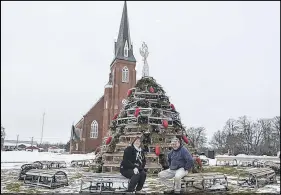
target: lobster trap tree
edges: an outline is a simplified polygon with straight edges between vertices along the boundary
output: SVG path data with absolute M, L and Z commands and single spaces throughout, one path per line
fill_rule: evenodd
M 141 137 L 142 144 L 145 151 L 147 164 L 145 168 L 147 169 L 149 173 L 156 173 L 168 167 L 166 160 L 167 153 L 172 149 L 170 146 L 170 140 L 175 137 L 177 137 L 181 139 L 190 152 L 194 152 L 194 148 L 188 145 L 189 139 L 182 125 L 179 114 L 176 110 L 175 106 L 170 102 L 163 89 L 155 80 L 154 78 L 145 76 L 137 82 L 136 86 L 128 91 L 127 98 L 123 103 L 123 107 L 120 112 L 115 114 L 112 120 L 109 131 L 108 136 L 104 139 L 104 143 L 96 159 L 99 165 L 98 171 L 109 172 L 118 171 L 123 156 L 123 152 L 127 146 L 131 144 L 132 140 L 137 136 Z

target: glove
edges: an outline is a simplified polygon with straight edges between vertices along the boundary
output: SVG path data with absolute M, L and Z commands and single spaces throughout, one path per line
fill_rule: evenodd
M 139 172 L 138 168 L 134 168 L 134 170 L 133 168 L 134 174 L 138 174 Z

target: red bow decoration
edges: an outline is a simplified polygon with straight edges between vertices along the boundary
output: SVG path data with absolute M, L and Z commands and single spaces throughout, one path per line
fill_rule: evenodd
M 140 108 L 136 108 L 135 112 L 134 116 L 135 114 L 135 117 L 138 117 L 140 110 Z
M 111 142 L 112 138 L 111 136 L 109 137 L 108 137 L 106 141 L 106 145 L 107 145 Z
M 166 128 L 168 127 L 168 121 L 167 120 L 163 120 L 162 123 L 163 127 Z
M 160 154 L 160 147 L 157 145 L 155 148 L 155 153 L 158 157 Z
M 188 139 L 184 134 L 182 137 L 185 143 L 188 144 Z
M 132 90 L 128 90 L 127 95 L 128 96 L 130 96 L 132 94 Z
M 115 114 L 113 118 L 114 121 L 118 116 L 118 114 Z

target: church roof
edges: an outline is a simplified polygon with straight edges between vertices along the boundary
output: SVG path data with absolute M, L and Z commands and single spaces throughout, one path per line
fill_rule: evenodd
M 117 41 L 115 43 L 115 56 L 113 62 L 115 59 L 128 60 L 126 61 L 136 62 L 136 60 L 133 54 L 133 47 L 131 42 L 129 25 L 128 16 L 127 5 L 126 1 L 125 1 L 120 25 L 118 37 Z M 127 53 L 126 55 L 125 47 L 127 47 Z

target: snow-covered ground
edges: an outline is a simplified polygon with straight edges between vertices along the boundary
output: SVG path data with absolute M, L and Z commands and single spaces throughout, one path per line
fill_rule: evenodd
M 31 193 L 31 192 L 44 193 L 48 192 L 55 193 L 78 193 L 79 191 L 81 174 L 88 172 L 89 170 L 81 168 L 70 168 L 70 163 L 72 160 L 93 159 L 96 157 L 93 153 L 85 154 L 63 154 L 43 152 L 37 152 L 15 151 L 1 151 L 1 192 L 14 192 L 8 189 L 10 183 L 16 184 L 20 187 L 18 192 L 22 192 Z M 37 188 L 35 189 L 28 186 L 24 186 L 22 182 L 17 180 L 21 165 L 27 163 L 31 163 L 35 161 L 45 161 L 43 160 L 64 161 L 67 163 L 68 168 L 64 169 L 68 176 L 69 180 L 69 186 L 52 190 L 41 188 Z M 165 186 L 161 185 L 159 179 L 156 177 L 151 177 L 151 176 L 147 178 L 143 191 L 152 192 L 162 191 Z M 255 193 L 269 193 L 280 194 L 280 178 L 281 177 L 277 176 L 278 184 L 267 185 L 256 190 L 250 192 Z M 240 188 L 237 185 L 237 176 L 227 175 L 229 184 L 233 192 L 249 192 L 249 190 Z M 200 156 L 201 159 L 208 159 L 209 161 L 209 167 L 216 166 L 216 159 L 209 159 L 206 156 Z
M 68 165 L 70 164 L 72 160 L 76 160 L 93 159 L 96 157 L 93 153 L 85 154 L 61 154 L 57 153 L 41 152 L 37 152 L 17 151 L 1 151 L 1 169 L 9 169 L 20 168 L 21 165 L 28 163 L 32 163 L 36 161 L 47 161 L 45 160 L 52 161 L 65 161 Z

